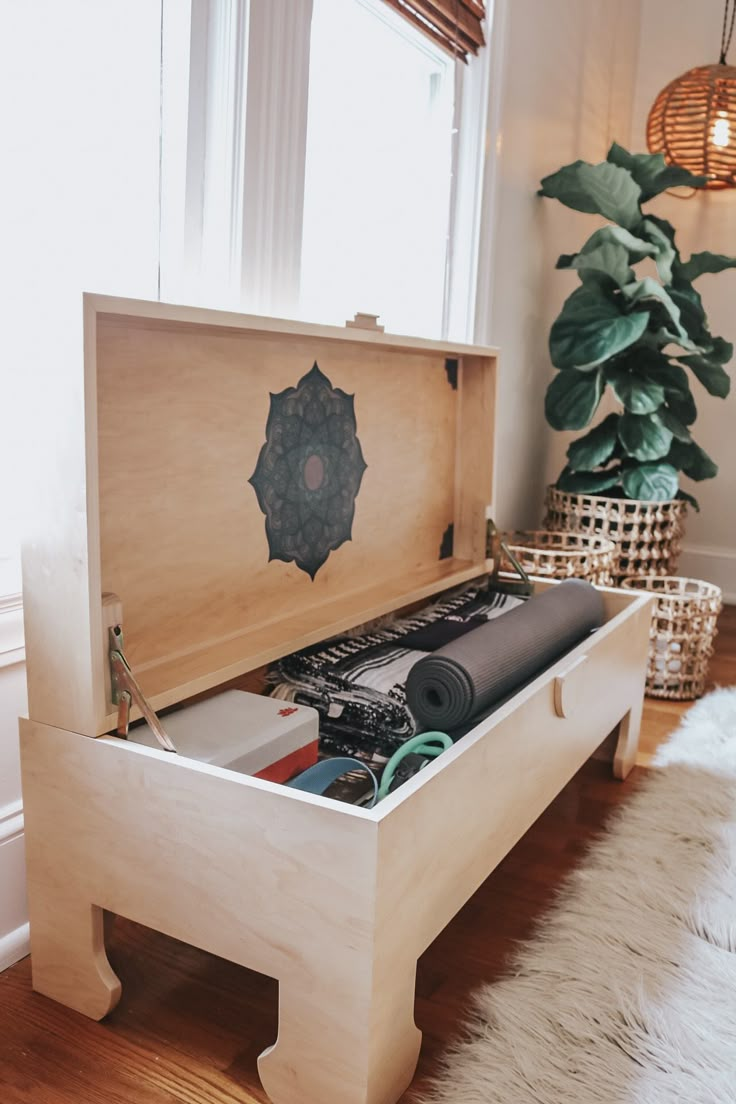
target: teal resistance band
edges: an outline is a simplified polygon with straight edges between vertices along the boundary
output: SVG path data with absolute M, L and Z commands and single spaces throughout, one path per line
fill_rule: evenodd
M 373 771 L 362 761 L 347 757 L 338 757 L 321 761 L 303 772 L 287 783 L 290 787 L 315 794 L 322 795 L 334 781 L 345 774 L 357 770 L 365 772 L 373 786 L 373 796 L 368 802 L 368 807 L 372 807 L 388 794 L 390 786 L 399 765 L 406 756 L 413 753 L 433 758 L 438 756 L 454 744 L 449 736 L 444 733 L 434 731 L 417 735 L 404 743 L 389 760 L 384 769 L 380 786 Z
M 378 791 L 377 800 L 379 801 L 386 797 L 398 766 L 408 754 L 422 755 L 433 758 L 438 756 L 452 746 L 453 742 L 447 734 L 436 731 L 432 731 L 414 736 L 404 743 L 389 760 L 384 769 Z

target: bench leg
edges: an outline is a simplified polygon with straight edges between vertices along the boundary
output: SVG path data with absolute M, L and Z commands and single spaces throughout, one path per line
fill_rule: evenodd
M 36 889 L 29 891 L 32 981 L 35 990 L 95 1020 L 101 1019 L 116 1006 L 121 994 L 120 981 L 108 962 L 104 944 L 103 910 L 95 905 L 70 902 L 68 893 Z
M 334 969 L 337 947 L 325 951 L 327 959 L 312 963 L 310 971 L 280 984 L 279 1033 L 276 1043 L 259 1057 L 259 1071 L 264 1089 L 274 1104 L 395 1104 L 414 1077 L 422 1036 L 414 1024 L 415 962 L 398 969 L 374 969 L 353 950 L 350 968 Z
M 616 747 L 614 752 L 613 769 L 614 777 L 621 780 L 625 780 L 635 764 L 638 748 L 643 706 L 643 699 L 639 704 L 631 709 L 620 722 Z

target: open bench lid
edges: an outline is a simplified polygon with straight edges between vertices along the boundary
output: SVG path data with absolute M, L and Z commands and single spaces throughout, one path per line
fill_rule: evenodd
M 28 658 L 32 718 L 96 735 L 115 727 L 105 661 L 106 635 L 102 593 L 112 593 L 120 599 L 127 657 L 154 709 L 165 707 L 305 646 L 477 576 L 485 569 L 485 511 L 492 498 L 493 408 L 496 356 L 492 349 L 398 337 L 354 328 L 343 329 L 106 297 L 85 296 L 86 562 L 88 576 L 89 636 L 75 660 L 77 696 L 72 724 L 37 671 L 54 636 L 56 617 L 43 618 L 42 574 L 31 562 L 26 573 L 46 641 Z M 79 547 L 58 548 L 55 578 L 78 571 Z M 86 646 L 91 674 L 80 687 Z

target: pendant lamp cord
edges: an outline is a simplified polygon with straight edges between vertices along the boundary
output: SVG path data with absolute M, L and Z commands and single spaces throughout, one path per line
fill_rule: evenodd
M 736 0 L 725 0 L 724 13 L 721 42 L 720 64 L 726 64 L 726 59 L 731 42 L 734 30 L 734 25 L 736 18 Z M 730 24 L 729 21 L 729 7 L 730 9 Z

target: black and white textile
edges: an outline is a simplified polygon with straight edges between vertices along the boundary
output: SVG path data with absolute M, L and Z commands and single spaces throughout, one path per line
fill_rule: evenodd
M 268 680 L 273 684 L 272 696 L 312 707 L 320 712 L 320 748 L 323 752 L 380 761 L 391 756 L 397 748 L 418 730 L 406 703 L 405 686 L 409 671 L 418 660 L 483 623 L 499 616 L 523 602 L 519 597 L 488 591 L 484 586 L 474 585 L 437 602 L 409 617 L 398 619 L 381 628 L 358 635 L 344 635 L 281 659 L 272 669 Z

